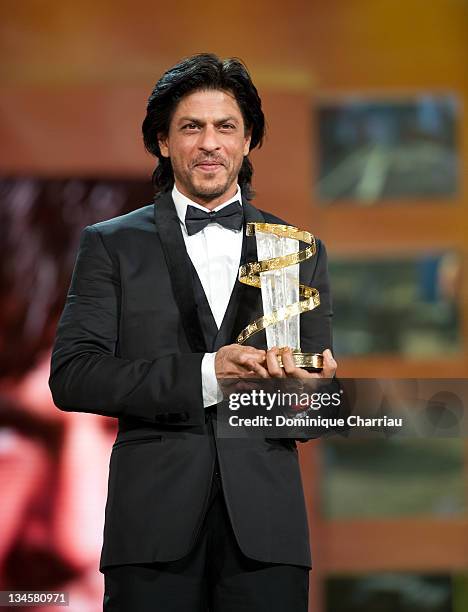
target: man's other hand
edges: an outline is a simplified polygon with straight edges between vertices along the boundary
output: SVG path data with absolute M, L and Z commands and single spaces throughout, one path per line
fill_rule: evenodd
M 218 350 L 215 357 L 215 371 L 217 379 L 230 378 L 239 378 L 252 377 L 265 378 L 269 377 L 268 371 L 265 367 L 266 351 L 247 346 L 243 346 L 236 344 L 231 344 L 223 347 Z

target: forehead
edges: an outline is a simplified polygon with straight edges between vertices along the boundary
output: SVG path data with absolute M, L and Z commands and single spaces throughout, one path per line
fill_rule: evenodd
M 242 121 L 242 114 L 236 99 L 231 92 L 223 90 L 199 90 L 186 95 L 181 99 L 176 108 L 172 119 L 176 121 L 182 117 L 190 117 L 204 119 L 227 117 L 230 116 Z

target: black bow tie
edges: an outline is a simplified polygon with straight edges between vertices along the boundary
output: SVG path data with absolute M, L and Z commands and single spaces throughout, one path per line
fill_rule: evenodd
M 233 230 L 237 230 L 241 229 L 243 222 L 243 210 L 238 200 L 217 211 L 207 212 L 188 204 L 185 219 L 185 224 L 188 235 L 193 235 L 202 230 L 210 223 L 218 223 L 224 227 Z

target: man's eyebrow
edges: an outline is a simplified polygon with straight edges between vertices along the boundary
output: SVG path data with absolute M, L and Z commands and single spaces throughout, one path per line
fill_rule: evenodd
M 201 120 L 194 117 L 186 116 L 184 116 L 179 118 L 178 123 L 187 122 L 196 123 L 198 124 L 203 122 Z
M 184 116 L 179 118 L 178 123 L 189 122 L 199 124 L 203 124 L 204 122 L 203 120 L 195 117 L 189 116 Z M 220 119 L 216 120 L 215 124 L 220 124 L 231 121 L 237 123 L 238 123 L 238 119 L 236 117 L 232 116 L 227 116 Z
M 231 121 L 232 122 L 238 123 L 238 119 L 236 117 L 232 116 L 228 116 L 226 117 L 221 119 L 216 123 L 220 124 Z

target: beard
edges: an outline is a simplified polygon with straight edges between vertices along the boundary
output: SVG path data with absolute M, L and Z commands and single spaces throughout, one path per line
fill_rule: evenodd
M 174 176 L 180 184 L 184 186 L 186 191 L 195 201 L 199 200 L 207 204 L 215 200 L 220 198 L 231 189 L 232 185 L 236 183 L 243 163 L 243 158 L 234 166 L 229 167 L 227 160 L 220 158 L 210 158 L 205 157 L 195 160 L 191 170 L 182 170 L 182 168 L 173 167 Z M 223 164 L 222 176 L 218 176 L 208 173 L 200 176 L 196 170 L 196 165 L 204 161 L 215 161 Z
M 226 181 L 215 184 L 209 185 L 197 185 L 193 183 L 191 185 L 191 192 L 194 197 L 208 203 L 216 199 L 221 197 L 228 190 L 232 183 L 228 178 Z

